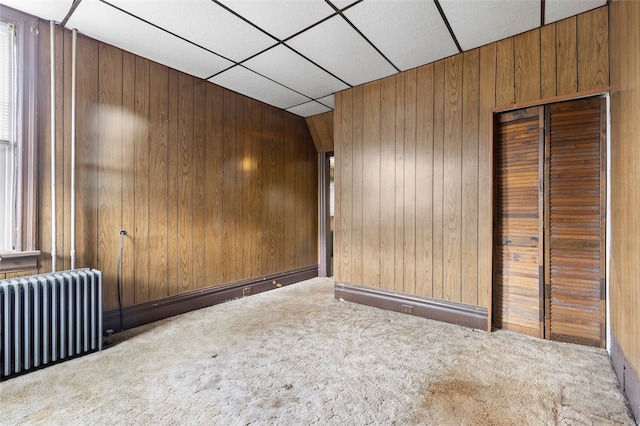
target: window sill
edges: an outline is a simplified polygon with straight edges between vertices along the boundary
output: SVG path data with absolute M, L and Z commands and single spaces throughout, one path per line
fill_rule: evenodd
M 32 270 L 37 269 L 40 253 L 39 249 L 34 251 L 6 252 L 0 253 L 0 272 L 8 272 L 24 270 Z

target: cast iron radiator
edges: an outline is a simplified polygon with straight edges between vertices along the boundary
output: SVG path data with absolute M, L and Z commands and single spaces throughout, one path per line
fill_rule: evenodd
M 77 269 L 66 271 L 5 280 L 0 280 L 0 380 L 4 379 L 81 355 L 102 349 L 102 275 L 100 271 L 87 269 Z

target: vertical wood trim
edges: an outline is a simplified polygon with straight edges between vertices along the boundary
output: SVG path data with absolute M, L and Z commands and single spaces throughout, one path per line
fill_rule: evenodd
M 358 86 L 353 91 L 352 148 L 352 219 L 352 250 L 351 254 L 352 258 L 352 283 L 357 284 L 363 283 L 363 200 L 364 196 L 363 189 L 363 134 L 364 100 L 364 86 Z
M 536 29 L 519 35 L 515 36 L 514 40 L 515 56 L 515 102 L 517 103 L 540 99 L 541 85 L 541 76 L 540 70 L 541 64 L 540 37 L 540 29 Z
M 178 293 L 193 289 L 193 266 L 192 262 L 193 256 L 193 210 L 194 166 L 194 148 L 193 133 L 194 129 L 193 116 L 193 77 L 181 73 L 178 78 L 179 88 L 178 117 L 179 157 L 178 180 L 178 267 Z
M 515 99 L 515 68 L 514 45 L 514 38 L 507 38 L 496 43 L 496 105 L 504 105 L 514 103 Z
M 542 99 L 557 96 L 556 85 L 556 23 L 544 26 L 540 28 L 540 48 L 541 56 L 540 65 L 541 95 Z
M 462 264 L 461 284 L 462 284 L 461 302 L 472 305 L 478 305 L 478 221 L 479 211 L 478 207 L 479 171 L 479 146 L 478 142 L 479 130 L 480 50 L 476 49 L 464 53 L 463 76 L 464 74 L 462 117 L 463 124 L 462 137 L 462 217 L 461 221 L 462 229 L 462 252 L 461 256 Z
M 479 99 L 479 115 L 478 130 L 479 134 L 478 175 L 478 306 L 487 307 L 490 314 L 491 312 L 492 271 L 493 235 L 493 187 L 494 159 L 493 115 L 491 111 L 495 106 L 496 45 L 492 44 L 480 48 L 480 76 Z M 491 315 L 489 315 L 489 328 L 491 325 Z
M 204 288 L 210 285 L 206 272 L 206 239 L 207 239 L 205 218 L 206 202 L 206 187 L 209 183 L 206 179 L 207 136 L 206 85 L 205 81 L 194 79 L 193 92 L 193 143 L 192 192 L 193 201 L 192 248 L 192 265 L 193 269 L 190 288 Z
M 149 121 L 150 106 L 149 102 L 150 68 L 150 61 L 139 57 L 135 57 L 135 101 L 134 132 L 135 186 L 134 193 L 135 215 L 135 228 L 134 232 L 135 246 L 134 257 L 135 279 L 135 295 L 134 303 L 142 303 L 150 300 L 149 273 L 149 241 L 150 205 L 149 190 L 152 185 L 150 181 L 150 166 Z
M 445 256 L 444 263 L 444 299 L 459 302 L 462 296 L 461 268 L 462 264 L 461 242 L 462 230 L 462 140 L 463 62 L 463 56 L 455 56 L 445 60 L 445 112 L 444 167 L 444 207 L 443 251 Z
M 342 157 L 341 153 L 342 145 L 342 98 L 345 92 L 337 92 L 334 96 L 334 101 L 336 108 L 334 112 L 334 172 L 334 223 L 333 227 L 334 233 L 333 239 L 334 243 L 333 263 L 334 275 L 336 281 L 346 281 L 343 276 L 341 263 L 342 255 L 342 215 L 339 213 L 342 207 L 342 203 L 340 189 L 343 184 L 341 169 Z
M 169 239 L 167 223 L 168 207 L 168 103 L 167 95 L 169 90 L 168 68 L 150 61 L 149 76 L 149 85 L 154 89 L 149 91 L 150 96 L 149 105 L 149 145 L 150 153 L 149 168 L 149 280 L 150 285 L 149 300 L 157 300 L 168 296 L 168 243 Z
M 393 190 L 395 198 L 394 209 L 394 281 L 393 289 L 398 292 L 404 292 L 404 212 L 405 208 L 404 191 L 405 146 L 405 85 L 404 74 L 398 74 L 392 77 L 395 81 L 396 90 L 395 97 L 395 156 L 394 160 L 395 166 L 395 184 Z
M 591 12 L 578 15 L 576 24 L 577 28 L 577 61 L 578 91 L 584 91 L 609 85 L 609 41 L 608 18 L 608 8 L 602 7 Z
M 607 347 L 607 322 L 606 318 L 607 310 L 606 290 L 607 282 L 607 244 L 609 236 L 607 233 L 607 176 L 607 134 L 610 130 L 607 125 L 607 105 L 606 98 L 602 97 L 600 100 L 600 199 L 600 216 L 601 220 L 600 227 L 600 284 L 601 288 L 600 309 L 600 314 L 601 331 L 600 340 L 603 346 Z
M 167 154 L 168 159 L 167 176 L 167 193 L 168 214 L 167 221 L 168 243 L 167 267 L 168 273 L 167 279 L 169 292 L 168 296 L 174 295 L 178 293 L 178 222 L 178 175 L 179 171 L 178 138 L 178 98 L 179 94 L 178 85 L 178 72 L 169 68 L 168 81 L 168 125 Z
M 396 81 L 394 77 L 389 77 L 382 80 L 381 111 L 381 149 L 380 158 L 381 162 L 380 175 L 380 248 L 380 276 L 381 288 L 393 291 L 395 287 L 394 267 L 395 263 L 395 186 L 395 137 L 396 103 L 395 99 L 396 93 Z
M 563 95 L 576 92 L 578 90 L 577 81 L 577 36 L 576 25 L 577 19 L 575 16 L 556 23 L 556 50 L 557 54 L 556 61 L 557 65 L 556 69 L 557 77 L 557 95 Z
M 352 278 L 352 227 L 353 179 L 352 148 L 353 138 L 352 133 L 353 91 L 343 92 L 342 100 L 341 151 L 340 149 L 341 160 L 340 164 L 341 174 L 341 186 L 336 188 L 340 190 L 340 194 L 341 206 L 340 210 L 341 220 L 340 224 L 341 228 L 341 256 L 340 260 L 341 266 L 341 275 L 345 281 L 351 282 Z
M 417 121 L 416 115 L 417 111 L 416 103 L 417 97 L 417 71 L 413 69 L 404 75 L 406 92 L 405 101 L 405 113 L 406 121 L 404 134 L 405 138 L 404 197 L 403 221 L 404 233 L 404 269 L 403 292 L 411 294 L 416 294 L 416 171 L 416 143 Z
M 417 121 L 416 136 L 416 200 L 415 204 L 416 212 L 416 287 L 415 294 L 419 296 L 432 297 L 433 293 L 433 224 L 432 215 L 433 209 L 434 165 L 433 161 L 434 145 L 434 65 L 430 64 L 417 69 L 417 92 L 416 117 Z
M 433 155 L 433 210 L 432 214 L 433 246 L 432 252 L 433 272 L 433 287 L 432 294 L 434 298 L 442 299 L 444 296 L 444 248 L 443 244 L 444 232 L 444 123 L 445 93 L 444 87 L 445 83 L 445 61 L 437 61 L 435 65 L 434 88 L 434 132 Z
M 540 239 L 544 243 L 540 248 L 539 254 L 540 262 L 544 268 L 542 276 L 540 304 L 541 321 L 541 336 L 548 339 L 551 334 L 550 322 L 551 318 L 549 314 L 551 305 L 550 299 L 551 295 L 550 286 L 550 265 L 549 261 L 551 253 L 550 248 L 550 222 L 551 218 L 550 201 L 550 137 L 551 133 L 549 124 L 549 108 L 541 105 L 540 110 L 540 120 L 539 125 L 541 136 L 540 146 L 541 158 L 539 159 L 541 180 L 540 185 L 540 217 L 543 219 L 539 221 Z
M 364 110 L 363 147 L 363 267 L 363 283 L 377 288 L 381 288 L 380 277 L 380 191 L 381 185 L 380 176 L 381 160 L 380 156 L 381 114 L 381 85 L 380 80 L 364 85 Z

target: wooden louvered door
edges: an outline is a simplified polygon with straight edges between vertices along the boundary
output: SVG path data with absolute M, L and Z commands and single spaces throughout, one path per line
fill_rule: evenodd
M 492 321 L 495 327 L 507 329 L 543 338 L 544 331 L 542 286 L 543 246 L 543 229 L 542 225 L 543 205 L 542 179 L 544 147 L 543 107 L 535 107 L 501 114 L 497 116 L 496 129 L 495 154 L 494 264 Z
M 605 187 L 606 171 L 604 157 L 606 122 L 606 110 L 603 97 L 552 104 L 547 107 L 545 185 L 545 251 L 545 285 L 546 335 L 549 339 L 602 347 L 605 342 L 604 297 Z

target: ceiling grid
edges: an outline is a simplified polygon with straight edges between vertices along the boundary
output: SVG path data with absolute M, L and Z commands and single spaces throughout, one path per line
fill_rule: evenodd
M 59 22 L 88 36 L 304 117 L 330 111 L 334 108 L 334 93 L 428 63 L 539 27 L 542 22 L 549 23 L 605 5 L 605 0 L 247 0 L 0 0 L 1 4 L 35 15 L 43 19 Z

